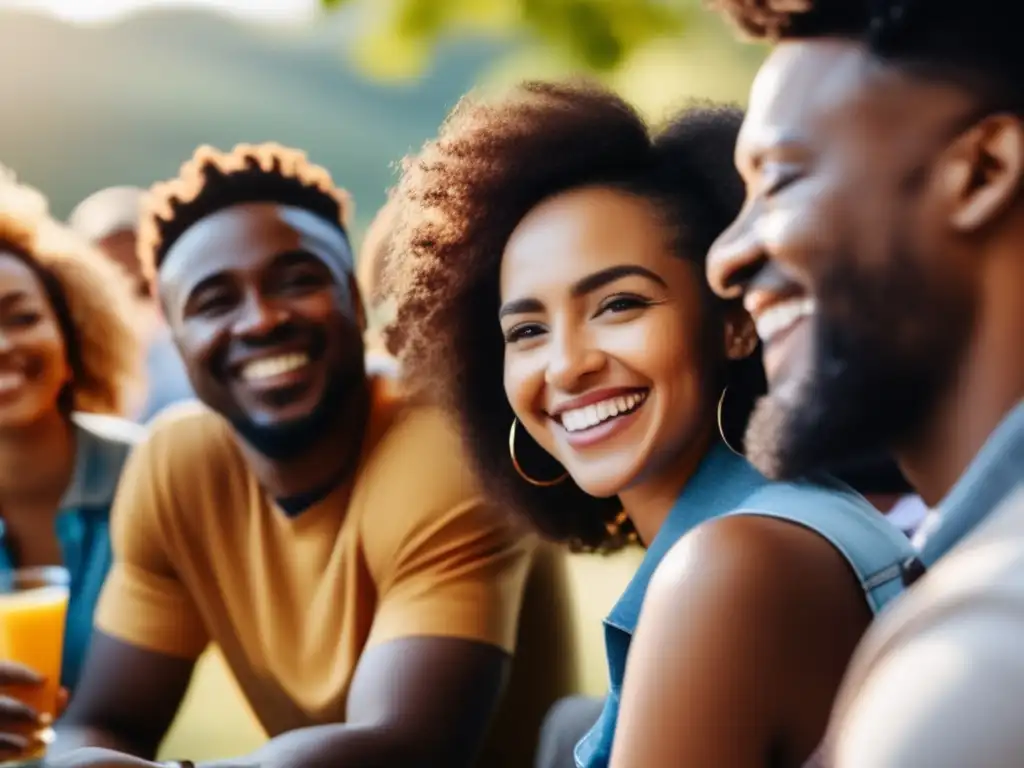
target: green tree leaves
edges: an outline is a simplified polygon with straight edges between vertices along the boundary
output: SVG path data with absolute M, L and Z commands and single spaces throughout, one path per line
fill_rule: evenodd
M 354 51 L 355 59 L 370 75 L 387 78 L 409 78 L 418 74 L 428 65 L 435 46 L 447 36 L 481 36 L 541 43 L 559 51 L 579 67 L 598 74 L 613 72 L 637 50 L 658 39 L 676 37 L 684 33 L 697 5 L 696 0 L 320 0 L 327 10 L 348 6 L 359 6 L 361 28 Z

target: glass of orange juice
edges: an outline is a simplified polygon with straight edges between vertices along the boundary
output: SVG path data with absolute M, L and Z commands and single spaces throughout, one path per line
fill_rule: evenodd
M 52 723 L 57 714 L 65 622 L 69 593 L 70 578 L 66 569 L 55 566 L 0 570 L 0 659 L 14 661 L 29 667 L 46 679 L 40 687 L 12 687 L 2 693 L 16 697 L 41 714 L 41 723 L 28 732 L 42 745 L 35 752 L 20 759 L 37 758 L 45 754 L 46 747 L 53 739 Z M 19 762 L 5 762 L 0 765 L 11 766 Z

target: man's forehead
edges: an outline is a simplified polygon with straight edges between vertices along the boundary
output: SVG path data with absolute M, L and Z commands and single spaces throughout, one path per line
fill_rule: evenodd
M 855 41 L 831 40 L 800 40 L 781 43 L 769 55 L 754 81 L 745 123 L 740 135 L 741 149 L 762 148 L 782 140 L 810 141 L 825 134 L 833 138 L 841 130 L 859 143 L 876 141 L 875 133 L 883 133 L 891 140 L 898 134 L 918 131 L 927 132 L 963 112 L 969 106 L 973 96 L 960 87 L 942 80 L 917 76 L 877 58 L 863 45 Z
M 807 132 L 817 122 L 840 108 L 844 109 L 862 98 L 871 61 L 863 47 L 851 42 L 829 41 L 799 41 L 782 43 L 773 50 L 757 74 L 752 87 L 742 140 L 759 139 L 758 143 L 766 137 L 751 136 L 752 132 L 782 133 L 786 134 Z
M 242 204 L 223 209 L 203 218 L 187 230 L 169 249 L 159 271 L 160 282 L 170 284 L 185 281 L 194 282 L 221 271 L 257 268 L 275 255 L 291 250 L 303 250 L 320 258 L 340 279 L 349 274 L 353 267 L 353 256 L 347 239 L 338 227 L 309 211 L 296 207 L 260 202 Z

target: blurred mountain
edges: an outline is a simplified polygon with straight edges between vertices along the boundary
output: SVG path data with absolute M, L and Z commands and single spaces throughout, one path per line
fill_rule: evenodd
M 343 47 L 354 31 L 338 28 L 344 17 L 308 29 L 260 27 L 206 12 L 164 10 L 135 15 L 116 24 L 76 27 L 39 14 L 0 10 L 0 161 L 49 195 L 54 212 L 64 217 L 77 201 L 92 191 L 111 184 L 146 184 L 172 175 L 198 144 L 207 143 L 226 149 L 240 141 L 274 140 L 307 150 L 313 160 L 325 166 L 356 198 L 358 223 L 363 226 L 383 201 L 385 189 L 393 182 L 393 163 L 434 134 L 445 114 L 500 52 L 494 44 L 470 43 L 447 47 L 423 79 L 410 86 L 383 85 L 365 80 L 346 63 Z

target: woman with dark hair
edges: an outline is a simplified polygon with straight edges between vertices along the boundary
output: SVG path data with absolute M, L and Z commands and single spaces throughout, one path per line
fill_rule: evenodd
M 848 658 L 874 612 L 902 589 L 900 563 L 912 554 L 908 542 L 852 490 L 835 482 L 774 484 L 757 473 L 735 449 L 752 400 L 764 387 L 755 332 L 743 306 L 714 298 L 703 279 L 705 253 L 742 205 L 744 191 L 730 159 L 743 115 L 736 109 L 708 106 L 687 109 L 664 129 L 653 133 L 631 107 L 609 91 L 583 85 L 528 84 L 496 103 L 466 98 L 419 154 L 407 160 L 394 198 L 398 213 L 385 274 L 398 314 L 387 338 L 411 384 L 424 386 L 458 416 L 485 487 L 549 536 L 579 549 L 608 551 L 638 539 L 648 550 L 638 573 L 604 623 L 611 689 L 599 719 L 574 750 L 578 766 L 744 766 L 797 765 L 815 749 Z M 687 556 L 657 579 L 671 584 L 671 600 L 645 607 L 671 617 L 677 630 L 671 647 L 630 646 L 650 580 L 671 549 Z M 657 697 L 657 710 L 640 697 L 619 707 L 624 679 Z
M 119 418 L 142 386 L 138 377 L 139 347 L 131 324 L 129 283 L 120 270 L 49 217 L 43 198 L 34 190 L 17 183 L 11 175 L 0 172 L 0 571 L 51 566 L 65 567 L 70 577 L 61 685 L 70 689 L 76 683 L 91 635 L 93 611 L 110 564 L 109 511 L 124 461 L 141 428 Z M 59 682 L 43 680 L 36 671 L 5 660 L 0 665 L 0 760 L 31 751 L 39 715 L 17 698 L 20 690 Z

